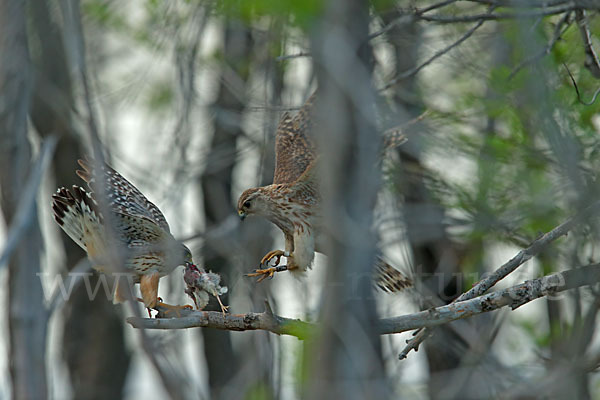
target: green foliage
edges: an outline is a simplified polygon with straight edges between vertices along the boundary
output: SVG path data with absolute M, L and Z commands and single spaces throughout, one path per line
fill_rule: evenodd
M 250 1 L 230 0 L 223 0 L 218 3 L 217 8 L 217 12 L 227 16 L 239 18 L 247 22 L 252 22 L 265 16 L 269 16 L 285 20 L 296 26 L 303 28 L 307 28 L 311 26 L 315 19 L 321 12 L 325 3 L 323 0 L 254 0 Z
M 271 389 L 269 385 L 263 382 L 258 382 L 249 387 L 243 399 L 250 400 L 269 400 L 274 398 Z

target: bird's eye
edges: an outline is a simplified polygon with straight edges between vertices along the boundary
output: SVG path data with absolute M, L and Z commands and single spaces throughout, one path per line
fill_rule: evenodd
M 247 202 L 243 202 L 245 203 L 243 204 L 245 208 L 250 208 L 251 204 L 251 202 L 249 201 L 245 201 Z

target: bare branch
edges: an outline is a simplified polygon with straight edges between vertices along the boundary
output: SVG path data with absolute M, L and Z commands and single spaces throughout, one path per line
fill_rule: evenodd
M 592 285 L 600 281 L 600 264 L 594 264 L 583 267 L 549 275 L 535 279 L 501 290 L 467 300 L 454 302 L 447 305 L 407 315 L 379 320 L 379 329 L 381 334 L 387 334 L 398 333 L 414 329 L 437 326 L 456 320 L 491 311 L 507 306 L 514 310 L 523 305 L 538 298 L 554 294 L 578 287 Z
M 485 20 L 481 19 L 470 29 L 457 40 L 448 46 L 441 50 L 440 50 L 424 62 L 417 66 L 411 69 L 400 74 L 389 82 L 379 90 L 381 91 L 386 90 L 403 80 L 415 75 L 422 69 L 431 63 L 435 60 L 448 52 L 462 43 L 471 36 L 472 36 L 475 31 L 482 26 Z M 492 9 L 490 9 L 489 13 L 491 16 Z
M 560 14 L 578 9 L 579 7 L 572 4 L 568 4 L 556 7 L 543 8 L 539 10 L 515 12 L 511 13 L 504 13 L 494 14 L 490 13 L 458 16 L 438 15 L 425 15 L 417 12 L 414 14 L 416 18 L 427 21 L 442 23 L 459 23 L 474 22 L 492 20 L 523 19 L 528 19 Z
M 596 202 L 591 205 L 575 216 L 569 219 L 557 227 L 536 239 L 530 246 L 520 251 L 511 259 L 487 277 L 478 282 L 474 287 L 457 298 L 454 302 L 459 302 L 468 300 L 480 296 L 505 277 L 527 261 L 538 254 L 552 242 L 566 234 L 578 223 L 588 218 L 600 210 L 600 202 Z M 417 351 L 420 344 L 430 335 L 428 329 L 424 329 L 416 333 L 415 337 L 409 340 L 406 347 L 401 352 L 399 358 L 404 359 L 411 350 Z
M 314 329 L 314 325 L 300 320 L 281 317 L 274 314 L 268 305 L 266 311 L 261 313 L 233 314 L 225 314 L 215 311 L 193 311 L 181 310 L 182 317 L 178 318 L 154 318 L 156 319 L 133 317 L 127 318 L 127 322 L 135 328 L 156 329 L 183 329 L 195 327 L 205 327 L 232 331 L 265 330 L 280 335 L 289 335 L 297 337 L 299 339 L 306 339 Z M 167 311 L 159 308 L 159 312 Z
M 586 15 L 584 10 L 576 10 L 576 18 L 580 31 L 581 36 L 584 43 L 584 48 L 586 56 L 586 59 L 584 64 L 585 66 L 595 78 L 600 78 L 600 62 L 591 41 L 591 35 L 587 23 Z
M 377 324 L 379 334 L 394 334 L 420 328 L 433 327 L 498 309 L 507 306 L 514 310 L 523 305 L 540 297 L 549 296 L 574 288 L 591 285 L 600 282 L 600 263 L 553 274 L 526 281 L 520 284 L 482 296 L 419 312 L 396 317 L 380 319 Z M 302 339 L 308 338 L 317 325 L 299 320 L 274 315 L 267 302 L 265 313 L 229 314 L 213 311 L 182 311 L 183 316 L 178 318 L 147 318 L 131 317 L 126 320 L 135 328 L 154 329 L 184 329 L 196 327 L 204 327 L 234 331 L 263 330 L 278 334 L 290 335 Z M 162 312 L 167 310 L 158 309 Z
M 276 57 L 275 61 L 282 61 L 297 58 L 307 57 L 311 57 L 312 56 L 311 53 L 307 52 L 299 52 L 301 53 L 286 55 Z

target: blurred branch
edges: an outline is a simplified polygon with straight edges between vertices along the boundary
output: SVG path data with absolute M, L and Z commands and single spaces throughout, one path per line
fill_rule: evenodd
M 570 70 L 566 64 L 563 64 L 565 68 L 567 71 L 572 83 L 573 83 L 577 96 L 578 101 L 582 104 L 587 105 L 591 105 L 595 102 L 597 97 L 600 92 L 600 88 L 597 89 L 589 102 L 584 101 L 582 98 L 576 81 Z
M 32 169 L 27 185 L 23 191 L 19 205 L 7 235 L 7 239 L 3 250 L 0 254 L 0 269 L 7 264 L 13 251 L 17 246 L 33 220 L 38 215 L 34 210 L 36 204 L 37 196 L 43 175 L 47 170 L 53 155 L 57 140 L 56 136 L 49 136 L 44 142 L 41 150 L 35 165 Z
M 530 246 L 520 251 L 511 259 L 487 277 L 478 282 L 474 287 L 457 298 L 454 303 L 469 300 L 482 295 L 499 281 L 515 270 L 521 265 L 538 254 L 552 242 L 566 234 L 579 223 L 583 221 L 600 210 L 600 202 L 596 202 L 591 205 L 575 216 L 533 241 Z M 400 354 L 400 359 L 404 359 L 411 350 L 417 351 L 420 344 L 428 337 L 430 333 L 426 328 L 416 333 L 414 338 L 410 339 L 405 347 Z
M 307 52 L 299 52 L 301 53 L 286 55 L 276 57 L 275 61 L 282 61 L 297 58 L 307 57 L 311 57 L 312 56 L 311 53 Z
M 419 65 L 411 69 L 400 74 L 380 89 L 380 91 L 385 90 L 391 87 L 400 81 L 415 75 L 422 69 L 431 63 L 438 58 L 449 52 L 449 51 L 458 46 L 470 37 L 476 30 L 482 26 L 485 21 L 484 19 L 480 19 L 477 23 L 457 40 L 445 48 L 440 50 L 428 59 Z M 487 15 L 491 15 L 493 8 L 490 9 Z
M 576 18 L 580 31 L 581 36 L 583 41 L 586 58 L 584 65 L 590 72 L 595 78 L 600 78 L 600 62 L 591 41 L 591 36 L 587 22 L 586 16 L 584 10 L 576 10 Z
M 566 12 L 558 22 L 555 27 L 553 36 L 546 46 L 545 46 L 538 52 L 532 55 L 521 62 L 510 74 L 508 78 L 509 80 L 513 78 L 520 70 L 529 65 L 534 63 L 549 53 L 565 31 L 570 26 L 571 22 L 570 20 L 571 12 Z M 567 25 L 564 30 L 562 29 L 563 25 Z
M 426 21 L 442 23 L 454 23 L 477 22 L 483 20 L 496 20 L 519 19 L 528 19 L 560 14 L 567 12 L 574 11 L 581 8 L 580 6 L 568 3 L 564 5 L 553 7 L 539 7 L 539 10 L 512 12 L 478 14 L 457 16 L 445 15 L 424 15 L 424 12 L 417 10 L 413 12 L 416 18 Z M 494 6 L 498 6 L 496 3 Z

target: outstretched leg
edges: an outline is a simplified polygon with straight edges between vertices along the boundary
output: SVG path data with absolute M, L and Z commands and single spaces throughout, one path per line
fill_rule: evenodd
M 140 289 L 142 296 L 141 300 L 149 310 L 152 309 L 157 309 L 162 308 L 166 309 L 162 315 L 168 316 L 171 313 L 175 313 L 176 317 L 181 317 L 181 309 L 194 309 L 188 305 L 180 306 L 182 305 L 172 305 L 164 303 L 158 296 L 158 284 L 160 276 L 157 272 L 150 274 L 141 276 L 140 281 Z

